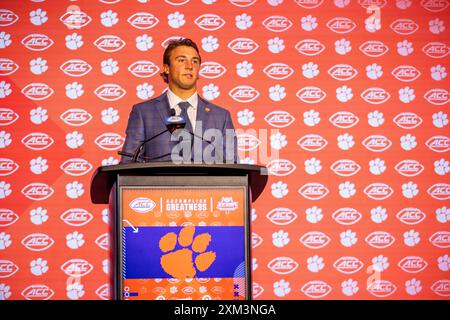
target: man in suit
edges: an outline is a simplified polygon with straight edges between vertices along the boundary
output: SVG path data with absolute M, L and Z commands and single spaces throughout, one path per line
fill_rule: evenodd
M 143 145 L 140 155 L 140 161 L 160 161 L 187 162 L 191 161 L 200 162 L 237 163 L 238 159 L 236 138 L 230 112 L 205 100 L 198 95 L 197 88 L 201 59 L 197 45 L 190 39 L 185 38 L 171 41 L 166 48 L 163 57 L 163 70 L 161 75 L 168 86 L 167 91 L 153 99 L 134 105 L 130 114 L 126 131 L 126 138 L 122 152 L 133 154 L 138 146 L 147 139 L 156 137 Z M 173 114 L 179 115 L 187 121 L 184 130 L 177 130 L 173 135 L 169 132 L 160 133 L 166 129 L 165 120 Z M 131 162 L 131 157 L 122 156 L 122 163 Z

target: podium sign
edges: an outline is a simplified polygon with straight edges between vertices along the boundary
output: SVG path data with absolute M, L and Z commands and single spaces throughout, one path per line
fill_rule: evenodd
M 117 241 L 119 255 L 116 268 L 120 277 L 117 289 L 121 299 L 196 299 L 214 299 L 241 300 L 250 298 L 250 266 L 248 230 L 249 226 L 248 201 L 248 187 L 245 179 L 240 177 L 197 177 L 187 183 L 186 177 L 152 177 L 146 176 L 129 179 L 134 183 L 128 183 L 123 177 L 118 192 L 118 226 L 117 234 L 122 236 Z M 136 186 L 136 181 L 140 181 L 141 186 Z

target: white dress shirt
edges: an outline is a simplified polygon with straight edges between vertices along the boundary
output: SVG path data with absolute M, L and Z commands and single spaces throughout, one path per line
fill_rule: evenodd
M 169 89 L 167 91 L 167 95 L 170 107 L 176 110 L 176 115 L 180 115 L 181 111 L 181 109 L 178 105 L 179 103 L 184 101 L 189 102 L 190 106 L 187 110 L 188 116 L 190 121 L 192 125 L 192 129 L 195 133 L 196 118 L 198 101 L 198 95 L 196 91 L 191 97 L 190 97 L 186 100 L 184 100 L 180 98 L 174 93 Z

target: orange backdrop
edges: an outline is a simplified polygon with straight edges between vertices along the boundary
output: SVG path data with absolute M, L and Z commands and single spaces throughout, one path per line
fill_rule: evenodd
M 238 132 L 242 162 L 267 165 L 271 174 L 265 193 L 254 203 L 252 216 L 253 294 L 256 299 L 446 299 L 450 296 L 449 269 L 449 173 L 448 152 L 450 148 L 448 118 L 449 0 L 294 0 L 137 0 L 23 1 L 3 0 L 0 11 L 0 299 L 109 299 L 108 206 L 92 205 L 88 193 L 91 174 L 97 166 L 117 163 L 131 105 L 160 95 L 167 85 L 158 77 L 165 43 L 172 37 L 190 37 L 199 44 L 203 62 L 198 90 L 203 97 L 230 110 Z M 80 281 L 73 281 L 73 268 L 83 270 Z M 268 157 L 251 150 L 267 150 Z

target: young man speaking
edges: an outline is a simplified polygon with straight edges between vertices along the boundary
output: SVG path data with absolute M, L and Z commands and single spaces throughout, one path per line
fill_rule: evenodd
M 188 162 L 225 163 L 237 163 L 238 159 L 236 138 L 230 112 L 225 109 L 210 103 L 199 96 L 197 92 L 197 82 L 199 78 L 201 59 L 197 45 L 190 39 L 185 38 L 171 41 L 166 48 L 163 57 L 163 71 L 161 75 L 169 88 L 161 95 L 151 100 L 134 105 L 130 114 L 126 131 L 126 138 L 122 152 L 132 155 L 139 161 L 171 161 L 175 163 Z M 172 133 L 167 128 L 170 121 L 174 115 L 183 117 L 184 129 L 178 129 Z M 133 156 L 121 156 L 123 164 L 133 160 Z

